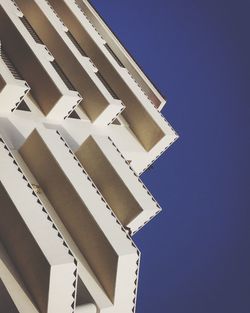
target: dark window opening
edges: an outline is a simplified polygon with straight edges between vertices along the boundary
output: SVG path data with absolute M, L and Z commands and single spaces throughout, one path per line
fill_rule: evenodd
M 70 118 L 77 119 L 81 119 L 80 116 L 75 112 L 77 111 L 72 111 L 72 113 L 67 117 Z

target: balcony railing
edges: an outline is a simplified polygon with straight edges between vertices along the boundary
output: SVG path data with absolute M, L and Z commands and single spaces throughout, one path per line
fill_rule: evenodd
M 4 62 L 16 80 L 17 79 L 22 79 L 21 75 L 19 73 L 16 68 L 10 60 L 3 48 L 1 46 L 0 53 L 0 54 Z
M 20 20 L 21 20 L 23 24 L 29 32 L 32 37 L 35 41 L 36 43 L 43 44 L 42 40 L 39 37 L 33 28 L 25 17 L 25 16 L 21 17 L 20 16 Z

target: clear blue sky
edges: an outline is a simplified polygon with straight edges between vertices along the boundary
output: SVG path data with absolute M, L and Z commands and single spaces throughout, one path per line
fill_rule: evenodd
M 250 1 L 202 0 L 191 1 L 183 0 L 91 0 L 112 29 L 159 88 L 168 98 L 168 103 L 163 112 L 180 135 L 180 139 L 155 164 L 154 168 L 142 177 L 164 209 L 162 213 L 139 233 L 135 236 L 135 240 L 142 252 L 142 262 L 139 289 L 137 313 L 250 313 L 250 307 Z

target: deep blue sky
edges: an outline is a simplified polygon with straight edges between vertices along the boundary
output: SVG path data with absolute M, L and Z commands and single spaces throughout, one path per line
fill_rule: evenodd
M 250 307 L 250 56 L 250 1 L 202 0 L 191 1 L 183 0 L 92 0 L 92 2 L 127 48 L 159 88 L 168 98 L 168 105 L 163 109 L 164 114 L 180 135 L 180 139 L 155 163 L 154 169 L 143 175 L 143 179 L 164 209 L 160 215 L 135 236 L 135 240 L 142 252 L 142 261 L 137 313 L 250 313 Z

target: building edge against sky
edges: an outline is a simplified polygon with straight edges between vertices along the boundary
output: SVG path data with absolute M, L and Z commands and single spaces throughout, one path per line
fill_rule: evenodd
M 41 313 L 71 312 L 86 313 L 98 312 L 109 313 L 124 313 L 135 312 L 140 260 L 140 253 L 131 237 L 160 212 L 161 208 L 139 176 L 179 137 L 160 112 L 165 103 L 164 98 L 139 67 L 88 1 L 84 0 L 0 0 L 0 40 L 1 44 L 0 70 L 0 207 L 2 218 L 0 222 L 0 293 L 1 297 L 0 312 Z

